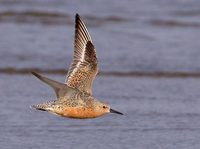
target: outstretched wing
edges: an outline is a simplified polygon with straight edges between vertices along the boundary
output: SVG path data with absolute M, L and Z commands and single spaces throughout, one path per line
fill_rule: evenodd
M 86 27 L 84 23 L 78 14 L 76 14 L 75 25 L 75 33 L 74 50 L 74 54 L 73 61 L 69 69 L 65 82 L 68 86 L 79 89 L 79 90 L 87 93 L 92 94 L 92 85 L 98 71 L 98 65 L 95 48 L 92 42 L 92 40 Z

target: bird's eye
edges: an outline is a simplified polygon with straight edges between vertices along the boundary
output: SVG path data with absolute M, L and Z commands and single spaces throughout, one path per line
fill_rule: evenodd
M 103 106 L 104 110 L 106 107 L 107 106 Z

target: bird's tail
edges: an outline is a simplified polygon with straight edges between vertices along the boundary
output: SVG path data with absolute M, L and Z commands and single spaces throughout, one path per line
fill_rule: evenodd
M 38 110 L 45 111 L 51 111 L 52 106 L 54 102 L 54 101 L 50 102 L 47 102 L 39 104 L 33 105 L 32 104 L 31 108 L 34 108 Z

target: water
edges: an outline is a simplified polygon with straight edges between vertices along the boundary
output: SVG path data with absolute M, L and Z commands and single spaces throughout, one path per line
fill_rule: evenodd
M 43 1 L 22 0 L 8 1 L 0 0 L 0 96 L 0 149 L 19 149 L 36 148 L 40 149 L 59 148 L 75 148 L 80 149 L 107 148 L 114 149 L 118 148 L 143 149 L 149 148 L 158 149 L 198 149 L 200 145 L 199 141 L 200 135 L 200 79 L 200 53 L 198 40 L 200 35 L 200 13 L 198 0 L 170 0 L 166 1 L 154 0 L 116 1 L 112 0 L 108 1 L 88 1 L 47 0 Z M 65 78 L 65 73 L 72 59 L 73 51 L 74 21 L 74 16 L 77 12 L 84 18 L 96 47 L 100 66 L 100 74 L 95 81 L 93 90 L 94 96 L 107 102 L 115 109 L 123 112 L 125 116 L 110 114 L 96 119 L 82 120 L 77 120 L 58 117 L 51 114 L 30 109 L 30 105 L 53 99 L 55 95 L 51 89 L 29 74 L 28 71 L 35 70 L 45 72 L 47 76 L 63 82 Z
M 0 32 L 1 36 L 0 45 L 1 53 L 0 60 L 1 58 L 0 68 L 6 68 L 8 67 L 17 69 L 26 68 L 54 69 L 67 69 L 71 61 L 73 50 L 74 24 L 74 15 L 78 12 L 84 19 L 93 38 L 99 59 L 101 70 L 106 72 L 115 71 L 125 72 L 136 71 L 163 71 L 198 72 L 200 68 L 199 50 L 200 44 L 198 41 L 200 34 L 200 13 L 199 8 L 200 2 L 196 0 L 191 1 L 173 0 L 165 2 L 158 0 L 147 1 L 143 0 L 117 2 L 111 1 L 87 1 L 81 2 L 79 1 L 73 2 L 61 0 L 57 1 L 33 1 L 30 0 L 26 1 L 12 2 L 2 1 L 0 8 Z
M 54 96 L 52 90 L 29 75 L 1 75 L 1 103 L 0 107 L 1 111 L 0 117 L 1 121 L 0 127 L 1 137 L 1 148 L 41 148 L 45 149 L 50 148 L 95 148 L 146 148 L 160 148 L 164 149 L 175 148 L 187 149 L 190 148 L 194 149 L 199 147 L 200 128 L 199 130 L 200 120 L 199 97 L 200 81 L 191 78 L 183 79 L 161 78 L 151 78 L 123 77 L 119 78 L 110 76 L 106 77 L 99 77 L 95 82 L 94 91 L 94 95 L 99 98 L 110 103 L 113 108 L 117 109 L 125 114 L 125 116 L 111 114 L 97 119 L 81 120 L 68 119 L 59 117 L 46 113 L 29 109 L 29 105 L 52 99 Z M 64 77 L 61 75 L 50 75 L 50 77 L 61 81 Z M 9 90 L 5 87 L 7 84 L 11 85 Z

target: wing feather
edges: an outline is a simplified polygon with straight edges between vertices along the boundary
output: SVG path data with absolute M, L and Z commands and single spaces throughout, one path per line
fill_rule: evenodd
M 98 71 L 98 64 L 96 55 L 96 51 L 89 33 L 84 23 L 78 14 L 76 14 L 75 25 L 75 34 L 74 49 L 74 53 L 73 60 L 68 72 L 65 83 L 69 86 L 75 88 L 79 89 L 81 91 L 85 92 L 89 94 L 92 94 L 92 85 Z

